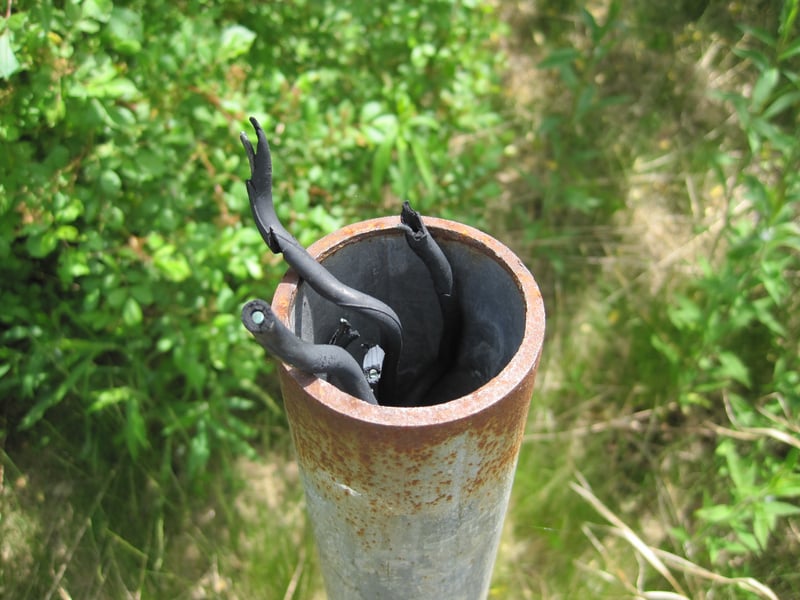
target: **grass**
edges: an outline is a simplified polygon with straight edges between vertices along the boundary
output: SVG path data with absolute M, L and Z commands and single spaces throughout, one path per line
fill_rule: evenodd
M 579 11 L 568 14 L 544 4 L 532 9 L 520 4 L 506 8 L 516 34 L 508 40 L 515 70 L 508 77 L 515 110 L 530 127 L 513 145 L 538 151 L 515 153 L 509 162 L 525 164 L 525 174 L 509 172 L 503 211 L 523 203 L 529 216 L 544 221 L 542 238 L 533 237 L 530 227 L 502 221 L 505 238 L 524 256 L 532 257 L 534 271 L 548 292 L 548 342 L 515 484 L 508 535 L 496 573 L 495 597 L 566 598 L 593 597 L 764 597 L 795 597 L 797 589 L 790 558 L 798 543 L 796 524 L 788 523 L 778 531 L 773 568 L 731 554 L 710 563 L 700 547 L 680 533 L 693 528 L 692 517 L 717 474 L 713 448 L 720 437 L 743 435 L 731 412 L 693 410 L 669 395 L 671 380 L 658 389 L 664 362 L 648 348 L 654 320 L 699 273 L 698 262 L 718 256 L 722 233 L 733 212 L 749 209 L 746 193 L 731 166 L 721 174 L 718 161 L 723 148 L 740 146 L 735 115 L 717 98 L 728 90 L 749 82 L 736 56 L 737 37 L 728 37 L 737 18 L 763 26 L 776 12 L 757 15 L 736 4 L 711 3 L 703 18 L 674 25 L 667 52 L 651 36 L 657 33 L 652 21 L 624 20 L 625 34 L 599 48 Z M 570 211 L 548 197 L 551 171 L 574 172 L 587 203 L 591 198 L 602 209 L 605 194 L 617 195 L 623 206 L 614 211 Z M 570 106 L 570 97 L 587 93 L 599 99 L 590 109 L 597 128 L 570 115 L 570 126 L 560 133 L 567 150 L 537 140 L 559 102 Z M 596 23 L 608 22 L 614 3 L 587 4 Z M 775 432 L 789 448 L 799 443 L 795 434 Z M 558 76 L 548 80 L 535 66 L 555 66 Z M 576 82 L 575 57 L 584 61 L 584 80 Z M 619 95 L 625 100 L 604 105 L 601 99 Z M 626 9 L 645 8 L 645 3 L 625 3 Z M 592 65 L 593 58 L 603 51 L 606 57 Z M 557 61 L 566 55 L 573 61 L 566 65 Z
M 687 285 L 701 275 L 700 260 L 714 260 L 726 244 L 721 232 L 749 201 L 736 164 L 722 160 L 722 151 L 736 155 L 746 148 L 735 110 L 720 95 L 752 85 L 757 76 L 739 61 L 740 23 L 764 27 L 777 22 L 781 3 L 708 2 L 703 15 L 662 2 L 621 2 L 595 2 L 580 4 L 501 2 L 509 34 L 497 43 L 509 58 L 506 92 L 501 98 L 509 141 L 498 178 L 500 193 L 487 206 L 486 227 L 527 261 L 546 295 L 548 334 L 490 598 L 791 598 L 800 595 L 795 559 L 800 551 L 800 525 L 792 514 L 773 529 L 768 554 L 733 552 L 735 537 L 697 521 L 696 512 L 722 487 L 717 449 L 721 439 L 769 444 L 771 455 L 787 457 L 798 442 L 796 416 L 768 426 L 739 422 L 724 389 L 724 404 L 694 406 L 683 403 L 650 339 Z M 17 598 L 136 598 L 315 599 L 325 597 L 304 512 L 302 491 L 285 430 L 271 432 L 256 461 L 239 458 L 209 468 L 210 495 L 195 495 L 177 475 L 168 489 L 156 485 L 158 465 L 107 464 L 106 477 L 98 482 L 74 455 L 75 441 L 57 438 L 46 454 L 34 454 L 24 447 L 3 447 L 0 517 L 0 595 Z M 715 535 L 728 544 L 712 552 L 700 542 Z

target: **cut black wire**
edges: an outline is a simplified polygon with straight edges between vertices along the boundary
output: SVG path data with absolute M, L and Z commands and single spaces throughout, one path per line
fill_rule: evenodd
M 267 302 L 257 299 L 246 303 L 242 311 L 242 321 L 245 327 L 266 350 L 286 363 L 308 373 L 329 375 L 332 383 L 349 394 L 371 404 L 378 404 L 375 396 L 357 360 L 342 347 L 329 344 L 314 344 L 301 340 L 278 320 Z
M 346 348 L 354 341 L 360 337 L 360 333 L 352 327 L 348 320 L 344 318 L 340 318 L 339 325 L 331 337 L 329 343 L 335 345 Z
M 338 280 L 318 263 L 281 224 L 275 211 L 272 195 L 272 166 L 269 146 L 264 132 L 257 120 L 251 117 L 250 121 L 254 128 L 258 139 L 255 151 L 245 132 L 239 136 L 248 156 L 251 177 L 246 183 L 252 212 L 258 229 L 271 252 L 282 253 L 289 264 L 316 292 L 331 302 L 359 313 L 375 321 L 380 331 L 380 344 L 386 353 L 385 361 L 378 390 L 382 403 L 392 404 L 397 390 L 399 362 L 402 351 L 402 323 L 393 309 L 380 300 L 347 286 Z
M 430 234 L 419 213 L 412 208 L 408 201 L 402 207 L 400 228 L 404 231 L 407 244 L 425 265 L 431 277 L 442 315 L 442 331 L 437 356 L 434 362 L 421 370 L 412 387 L 406 394 L 407 400 L 411 405 L 417 405 L 442 401 L 431 391 L 436 389 L 436 385 L 453 365 L 461 331 L 461 315 L 460 306 L 456 297 L 454 279 L 450 263 L 439 245 Z
M 432 279 L 434 289 L 437 295 L 443 319 L 443 331 L 440 343 L 440 359 L 445 360 L 453 352 L 455 339 L 458 333 L 460 316 L 459 305 L 455 297 L 454 279 L 450 263 L 438 244 L 430 234 L 419 213 L 412 208 L 409 202 L 404 202 L 401 213 L 401 222 L 400 227 L 404 230 L 407 243 L 411 249 L 425 264 Z

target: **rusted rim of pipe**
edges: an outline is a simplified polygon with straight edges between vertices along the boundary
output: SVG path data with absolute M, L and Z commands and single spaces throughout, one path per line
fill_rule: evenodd
M 519 347 L 513 357 L 498 375 L 473 392 L 448 402 L 431 406 L 409 407 L 375 406 L 353 397 L 323 380 L 282 363 L 281 368 L 303 388 L 309 396 L 334 411 L 361 421 L 387 426 L 408 427 L 437 424 L 458 420 L 480 412 L 508 395 L 518 388 L 536 367 L 540 358 L 545 329 L 545 312 L 541 293 L 532 275 L 518 257 L 502 243 L 475 228 L 453 221 L 426 216 L 424 222 L 437 241 L 451 241 L 469 245 L 491 258 L 508 271 L 521 293 L 525 310 L 525 330 Z M 398 227 L 398 217 L 383 217 L 352 224 L 322 238 L 308 248 L 309 253 L 320 261 L 344 246 L 379 235 L 404 235 Z M 290 326 L 289 315 L 294 302 L 299 279 L 291 269 L 278 285 L 272 301 L 272 308 L 278 318 L 286 325 Z

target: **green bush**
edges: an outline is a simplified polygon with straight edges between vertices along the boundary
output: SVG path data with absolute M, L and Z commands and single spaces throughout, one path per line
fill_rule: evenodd
M 188 2 L 173 3 L 69 0 L 63 3 L 30 2 L 0 21 L 0 275 L 3 281 L 0 382 L 9 439 L 78 439 L 86 461 L 148 458 L 197 480 L 212 455 L 252 452 L 250 442 L 272 424 L 282 425 L 272 368 L 238 322 L 241 303 L 254 296 L 269 296 L 285 266 L 265 248 L 252 223 L 242 179 L 248 173 L 237 135 L 252 114 L 264 124 L 273 147 L 279 215 L 304 245 L 352 220 L 398 212 L 401 199 L 409 198 L 425 211 L 445 216 L 461 205 L 466 219 L 480 218 L 483 185 L 501 153 L 496 138 L 482 137 L 482 146 L 453 142 L 499 122 L 489 98 L 498 85 L 499 58 L 489 43 L 499 27 L 489 7 L 474 2 L 302 2 L 292 3 Z
M 800 282 L 800 45 L 797 0 L 759 4 L 610 0 L 598 3 L 542 2 L 522 13 L 529 38 L 519 46 L 533 53 L 541 70 L 534 109 L 524 110 L 533 156 L 521 153 L 529 193 L 516 206 L 514 229 L 562 272 L 542 288 L 553 295 L 548 311 L 547 384 L 536 388 L 534 426 L 549 432 L 551 419 L 559 436 L 535 433 L 536 442 L 523 449 L 516 483 L 519 539 L 531 540 L 530 587 L 558 580 L 550 594 L 642 596 L 667 584 L 643 555 L 621 558 L 618 542 L 601 527 L 589 537 L 599 551 L 597 589 L 578 592 L 589 563 L 574 537 L 583 508 L 562 489 L 577 464 L 610 507 L 646 541 L 726 577 L 752 577 L 772 587 L 779 597 L 796 597 L 797 516 L 800 512 L 800 306 L 797 293 Z M 671 564 L 692 597 L 751 597 L 750 593 Z M 557 574 L 538 575 L 559 554 L 564 559 Z M 562 462 L 543 459 L 549 438 Z M 601 587 L 619 577 L 620 588 Z

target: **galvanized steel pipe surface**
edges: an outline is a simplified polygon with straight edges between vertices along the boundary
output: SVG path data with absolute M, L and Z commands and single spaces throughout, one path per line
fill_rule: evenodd
M 329 600 L 483 599 L 487 595 L 543 343 L 545 316 L 540 290 L 530 272 L 510 250 L 486 234 L 462 224 L 426 216 L 426 224 L 451 263 L 463 315 L 462 337 L 451 379 L 437 391 L 450 401 L 415 407 L 374 406 L 355 398 L 317 377 L 282 364 L 280 371 L 282 390 L 306 494 L 308 512 L 318 547 Z M 435 292 L 425 281 L 425 267 L 407 246 L 395 218 L 381 218 L 351 225 L 318 241 L 308 251 L 341 280 L 378 298 L 397 311 L 404 323 L 415 323 L 416 331 L 408 331 L 400 363 L 411 373 L 414 360 L 427 359 L 437 352 L 442 323 Z M 277 289 L 271 305 L 278 319 L 303 339 L 312 343 L 328 338 L 344 316 L 363 332 L 373 325 L 338 310 L 307 287 L 290 271 Z

